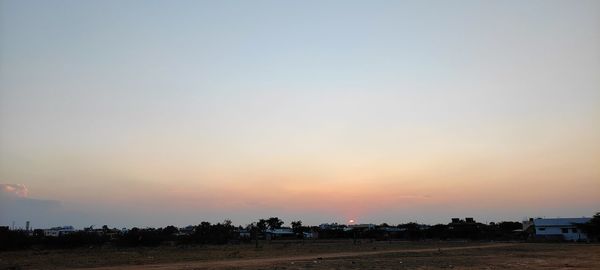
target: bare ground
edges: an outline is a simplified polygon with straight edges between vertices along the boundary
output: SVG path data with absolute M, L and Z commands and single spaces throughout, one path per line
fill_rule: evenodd
M 166 270 L 185 269 L 336 269 L 344 270 L 349 269 L 600 269 L 600 245 L 559 243 L 553 244 L 453 242 L 371 242 L 354 245 L 347 241 L 318 241 L 309 243 L 297 242 L 274 242 L 257 249 L 252 245 L 210 246 L 184 249 L 171 247 L 162 247 L 150 249 L 132 249 L 120 250 L 112 248 L 97 250 L 91 249 L 44 251 L 27 251 L 0 253 L 0 269 L 9 269 L 14 266 L 23 269 L 91 269 L 100 270 L 127 269 L 131 270 L 144 269 Z

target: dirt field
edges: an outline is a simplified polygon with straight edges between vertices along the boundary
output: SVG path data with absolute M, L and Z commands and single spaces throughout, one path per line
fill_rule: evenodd
M 0 269 L 62 269 L 93 268 L 97 270 L 122 269 L 161 269 L 271 269 L 387 269 L 600 269 L 600 245 L 559 243 L 555 244 L 452 242 L 365 242 L 355 245 L 350 241 L 292 241 L 284 242 L 274 241 L 270 243 L 261 243 L 261 247 L 257 249 L 252 245 L 240 245 L 189 247 L 170 247 L 127 249 L 117 249 L 112 247 L 68 250 L 24 251 L 0 253 Z

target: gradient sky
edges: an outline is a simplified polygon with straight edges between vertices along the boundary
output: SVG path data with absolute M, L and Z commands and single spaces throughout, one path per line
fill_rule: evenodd
M 241 225 L 262 217 L 279 216 L 285 220 L 300 219 L 309 224 L 355 219 L 359 222 L 448 222 L 451 217 L 472 216 L 481 221 L 515 220 L 538 216 L 589 216 L 600 209 L 600 1 L 121 1 L 0 1 L 0 184 L 0 225 L 31 220 L 34 226 L 71 225 L 154 226 L 196 224 L 203 220 L 214 222 L 228 218 Z

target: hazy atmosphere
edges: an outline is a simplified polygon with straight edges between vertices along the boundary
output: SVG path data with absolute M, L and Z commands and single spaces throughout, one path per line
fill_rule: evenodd
M 301 219 L 306 224 L 355 221 L 362 223 L 398 222 L 447 223 L 451 217 L 474 217 L 481 222 L 522 219 L 526 217 L 590 216 L 600 209 L 600 1 L 28 1 L 0 0 L 0 225 L 23 224 L 29 219 L 34 227 L 108 225 L 112 227 L 183 225 L 229 220 L 244 225 L 263 217 L 277 216 L 286 221 Z

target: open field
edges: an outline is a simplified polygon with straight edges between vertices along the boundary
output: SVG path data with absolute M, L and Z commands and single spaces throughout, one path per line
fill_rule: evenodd
M 76 268 L 117 269 L 288 269 L 485 269 L 600 269 L 600 245 L 559 243 L 551 244 L 516 243 L 444 242 L 365 242 L 355 245 L 351 241 L 341 240 L 339 241 L 274 241 L 270 243 L 262 243 L 259 249 L 250 244 L 218 246 L 178 247 L 163 246 L 155 248 L 119 249 L 112 247 L 64 250 L 24 251 L 4 252 L 0 253 L 0 269 L 72 269 Z

